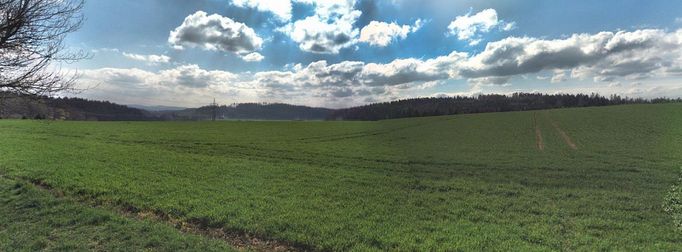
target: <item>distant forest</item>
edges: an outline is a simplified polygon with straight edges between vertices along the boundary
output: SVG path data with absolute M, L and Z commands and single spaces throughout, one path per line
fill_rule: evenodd
M 674 99 L 660 98 L 652 99 L 630 98 L 613 95 L 607 98 L 596 94 L 558 94 L 554 95 L 533 93 L 517 93 L 510 95 L 480 95 L 471 97 L 459 96 L 452 97 L 407 99 L 336 110 L 276 103 L 247 103 L 217 106 L 208 106 L 178 110 L 158 111 L 149 111 L 104 101 L 97 101 L 78 98 L 63 98 L 27 96 L 6 92 L 0 92 L 0 119 L 92 120 L 101 121 L 198 120 L 211 120 L 215 114 L 216 120 L 376 120 L 400 118 L 493 112 L 519 111 L 558 108 L 637 104 L 682 102 L 680 98 Z
M 106 101 L 99 101 L 76 98 L 57 98 L 53 97 L 20 95 L 8 92 L 0 92 L 0 119 L 37 119 L 60 120 L 126 121 L 175 120 L 212 120 L 214 107 L 208 106 L 178 110 L 156 111 L 150 111 L 117 104 Z M 215 107 L 216 120 L 324 120 L 330 116 L 333 110 L 324 108 L 314 108 L 284 104 L 250 103 L 227 105 Z
M 577 107 L 601 106 L 614 105 L 659 103 L 682 102 L 680 98 L 674 99 L 662 98 L 650 99 L 622 97 L 617 95 L 606 97 L 595 94 L 588 95 L 584 94 L 561 94 L 515 93 L 511 95 L 481 95 L 470 97 L 462 96 L 435 98 L 423 98 L 407 99 L 373 104 L 337 110 L 327 119 L 334 120 L 376 120 L 400 118 L 479 113 L 517 111 Z
M 0 92 L 0 118 L 5 119 L 38 119 L 61 120 L 84 120 L 107 121 L 129 121 L 154 120 L 157 118 L 145 111 L 105 101 L 96 101 L 78 98 L 56 98 L 44 96 L 36 96 L 20 95 L 8 92 Z

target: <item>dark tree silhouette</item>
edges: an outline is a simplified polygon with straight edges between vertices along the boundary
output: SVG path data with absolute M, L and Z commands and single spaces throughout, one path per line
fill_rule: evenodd
M 87 56 L 81 52 L 66 49 L 63 42 L 66 35 L 77 30 L 83 23 L 82 9 L 84 4 L 84 0 L 0 0 L 0 91 L 5 91 L 35 95 L 47 95 L 62 91 L 72 90 L 76 75 L 61 72 L 55 63 L 79 60 Z
M 0 100 L 0 118 L 8 118 L 17 119 L 21 118 L 32 119 L 73 120 L 123 121 L 157 120 L 159 118 L 145 111 L 105 101 L 99 101 L 76 98 L 57 97 L 26 95 L 16 93 L 0 92 L 0 96 L 6 97 Z
M 511 95 L 488 94 L 471 97 L 463 96 L 407 99 L 336 110 L 327 118 L 331 120 L 377 120 L 397 118 L 479 113 L 534 110 L 559 108 L 635 104 L 678 102 L 682 102 L 680 98 L 676 99 L 658 98 L 654 99 L 632 98 L 613 95 L 609 98 L 595 94 L 550 94 L 528 93 L 515 93 Z

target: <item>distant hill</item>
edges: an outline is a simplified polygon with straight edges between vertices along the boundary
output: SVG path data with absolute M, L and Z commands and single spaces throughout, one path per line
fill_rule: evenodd
M 623 98 L 619 96 L 604 97 L 596 94 L 557 94 L 517 93 L 510 95 L 481 95 L 473 97 L 454 96 L 450 97 L 419 98 L 372 104 L 338 110 L 277 103 L 245 103 L 226 106 L 190 108 L 159 106 L 121 105 L 106 101 L 99 101 L 77 98 L 39 97 L 19 95 L 0 91 L 0 118 L 30 119 L 81 120 L 116 121 L 173 120 L 211 120 L 215 109 L 216 120 L 376 120 L 400 118 L 493 112 L 519 111 L 543 109 L 631 104 L 682 102 L 682 99 L 659 99 Z
M 76 98 L 64 98 L 24 96 L 6 92 L 0 92 L 0 118 L 23 119 L 87 120 L 110 121 L 173 120 L 211 120 L 213 112 L 213 107 L 187 108 L 164 106 L 121 105 L 105 101 L 99 101 Z M 276 103 L 272 104 L 260 103 L 245 103 L 216 107 L 217 119 L 222 120 L 323 120 L 329 117 L 334 110 L 323 108 L 317 108 Z
M 8 92 L 0 92 L 0 118 L 19 119 L 44 119 L 67 120 L 85 120 L 108 121 L 123 121 L 158 120 L 158 118 L 146 111 L 105 101 L 99 101 L 76 98 L 59 98 L 40 96 L 40 97 L 20 95 Z
M 146 105 L 130 104 L 125 105 L 129 107 L 145 110 L 148 111 L 175 111 L 187 109 L 186 107 L 168 106 L 154 105 L 150 106 Z
M 573 107 L 603 106 L 610 105 L 655 103 L 682 102 L 682 98 L 672 99 L 660 98 L 654 99 L 630 98 L 614 95 L 609 98 L 595 94 L 588 95 L 584 94 L 550 94 L 528 93 L 516 93 L 508 96 L 495 94 L 470 97 L 463 96 L 447 97 L 417 98 L 378 103 L 344 109 L 340 109 L 333 112 L 328 119 L 333 120 L 377 120 L 398 118 L 432 116 L 478 113 L 517 111 L 560 108 Z
M 243 103 L 241 104 L 235 104 L 228 106 L 225 105 L 216 107 L 216 116 L 218 120 L 324 120 L 330 116 L 334 110 L 325 108 L 318 108 L 277 103 L 267 104 L 269 103 Z M 176 111 L 166 111 L 154 113 L 160 118 L 167 120 L 208 120 L 212 118 L 213 112 L 213 107 L 207 106 L 202 107 L 187 109 Z

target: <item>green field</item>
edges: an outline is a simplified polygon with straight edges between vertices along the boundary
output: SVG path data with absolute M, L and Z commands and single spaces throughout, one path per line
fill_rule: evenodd
M 679 177 L 682 165 L 682 104 L 621 106 L 463 115 L 365 122 L 78 122 L 0 121 L 0 191 L 0 250 L 79 248 L 102 250 L 119 247 L 170 250 L 193 248 L 201 250 L 208 248 L 225 249 L 230 243 L 209 235 L 192 235 L 183 224 L 196 231 L 219 229 L 229 233 L 280 241 L 296 248 L 326 250 L 682 250 L 682 231 L 677 229 L 672 215 L 664 211 L 664 199 Z M 72 211 L 83 218 L 69 217 Z M 158 216 L 140 219 L 147 213 Z

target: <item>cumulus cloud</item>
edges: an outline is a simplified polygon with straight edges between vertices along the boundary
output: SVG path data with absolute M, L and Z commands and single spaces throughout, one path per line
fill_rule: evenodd
M 638 78 L 646 77 L 654 73 L 659 73 L 663 75 L 680 64 L 681 46 L 681 32 L 666 33 L 662 30 L 647 29 L 629 32 L 623 31 L 615 32 L 603 32 L 595 34 L 576 34 L 564 39 L 547 40 L 527 37 L 518 38 L 512 37 L 488 44 L 483 52 L 473 56 L 455 66 L 458 75 L 467 78 L 498 76 L 509 76 L 532 73 L 537 73 L 544 70 L 571 70 L 571 77 L 583 79 L 592 75 L 604 80 L 621 77 Z
M 394 22 L 392 23 L 388 23 L 376 21 L 372 21 L 361 30 L 359 41 L 362 42 L 368 43 L 373 46 L 385 47 L 393 41 L 397 39 L 405 39 L 409 33 L 415 32 L 421 28 L 422 24 L 422 20 L 418 19 L 414 25 L 399 25 Z
M 289 98 L 302 97 L 316 97 L 334 100 L 346 97 L 363 100 L 387 100 L 399 93 L 418 89 L 422 89 L 436 85 L 438 80 L 448 79 L 450 75 L 450 67 L 456 61 L 462 59 L 467 55 L 455 52 L 449 55 L 426 60 L 414 59 L 398 59 L 385 64 L 373 63 L 367 63 L 356 61 L 344 61 L 334 64 L 329 64 L 324 60 L 311 63 L 306 66 L 297 65 L 288 71 L 272 71 L 256 73 L 250 83 L 266 91 L 263 95 L 269 97 L 285 97 Z
M 146 62 L 153 65 L 156 64 L 165 63 L 169 63 L 170 61 L 170 57 L 165 55 L 152 55 L 154 54 L 148 55 L 125 53 L 125 52 L 121 54 L 125 57 L 133 60 Z
M 165 85 L 180 85 L 190 87 L 206 87 L 210 85 L 224 85 L 224 83 L 228 83 L 236 79 L 238 75 L 224 71 L 210 71 L 202 69 L 197 65 L 184 65 L 171 69 L 160 71 L 157 77 L 158 79 L 158 84 Z
M 124 87 L 139 87 L 146 86 L 145 83 L 153 74 L 143 70 L 136 68 L 129 69 L 105 68 L 89 70 L 82 70 L 81 73 L 80 80 L 94 81 L 117 85 Z
M 507 31 L 515 28 L 515 22 L 508 23 L 498 19 L 497 11 L 493 9 L 486 9 L 474 14 L 469 13 L 463 16 L 458 16 L 448 25 L 449 34 L 456 35 L 458 39 L 469 42 L 470 45 L 478 45 L 482 40 L 481 33 L 486 33 L 495 27 L 499 27 L 503 30 Z
M 262 48 L 263 39 L 258 36 L 253 29 L 244 24 L 223 16 L 216 14 L 209 15 L 205 12 L 201 11 L 197 12 L 185 18 L 182 24 L 171 32 L 167 41 L 177 49 L 184 49 L 185 47 L 200 48 L 207 50 L 230 52 L 240 55 L 247 55 Z
M 118 70 L 108 69 L 97 70 L 95 75 L 86 70 L 85 77 L 134 90 L 174 87 L 195 90 L 217 89 L 230 90 L 268 101 L 289 101 L 296 98 L 307 101 L 319 101 L 308 105 L 323 104 L 329 102 L 352 101 L 351 104 L 389 99 L 430 87 L 446 80 L 467 80 L 477 92 L 507 84 L 515 77 L 536 74 L 555 82 L 577 79 L 609 83 L 626 82 L 647 83 L 648 78 L 658 81 L 671 76 L 680 76 L 682 67 L 682 30 L 671 32 L 655 29 L 577 34 L 562 39 L 543 39 L 527 37 L 512 37 L 489 43 L 478 55 L 455 51 L 450 54 L 428 59 L 404 58 L 385 63 L 369 63 L 357 61 L 343 61 L 331 64 L 323 60 L 304 65 L 291 65 L 280 71 L 234 73 L 204 70 L 195 65 L 180 66 L 157 72 L 148 72 L 137 69 Z M 607 89 L 589 89 L 604 94 L 630 87 L 610 86 L 600 85 Z M 638 90 L 644 92 L 661 92 L 642 86 Z M 584 88 L 576 92 L 585 92 Z
M 358 29 L 353 26 L 362 13 L 354 8 L 356 0 L 331 0 L 323 1 L 301 0 L 294 0 L 294 1 L 314 6 L 314 14 L 305 18 L 286 25 L 278 30 L 288 35 L 294 41 L 298 43 L 301 50 L 308 52 L 323 54 L 337 54 L 341 49 L 349 47 L 355 44 L 359 33 Z
M 292 10 L 292 5 L 291 1 L 287 0 L 233 0 L 232 4 L 238 7 L 254 8 L 260 11 L 265 12 L 270 12 L 274 14 L 279 20 L 285 22 L 290 20 L 292 16 L 291 12 Z
M 264 56 L 259 53 L 255 52 L 254 52 L 241 56 L 241 57 L 244 61 L 251 62 L 258 62 L 264 59 Z
M 107 83 L 112 83 L 135 86 L 160 87 L 164 86 L 167 87 L 182 86 L 194 88 L 201 88 L 213 85 L 223 85 L 237 79 L 237 75 L 229 72 L 216 70 L 212 71 L 205 70 L 196 65 L 182 65 L 157 72 L 151 72 L 135 68 L 130 69 L 112 68 L 105 68 L 82 71 L 83 79 L 101 81 Z
M 591 78 L 595 81 L 611 82 L 619 79 L 638 80 L 655 76 L 663 77 L 678 74 L 682 60 L 682 31 L 668 32 L 661 30 L 638 30 L 634 31 L 604 32 L 593 34 L 575 34 L 567 38 L 550 40 L 525 37 L 512 37 L 489 43 L 483 51 L 474 55 L 455 51 L 450 54 L 430 59 L 397 59 L 388 63 L 368 63 L 353 61 L 345 61 L 330 65 L 325 61 L 314 62 L 304 67 L 299 65 L 288 71 L 279 71 L 259 73 L 253 83 L 268 90 L 278 90 L 274 94 L 290 94 L 305 95 L 312 91 L 321 96 L 331 97 L 353 91 L 355 96 L 376 95 L 368 90 L 375 87 L 385 89 L 386 93 L 405 88 L 415 88 L 428 82 L 451 79 L 464 79 L 475 85 L 508 85 L 513 77 L 540 73 L 546 71 L 552 72 L 551 81 L 556 83 L 576 79 Z
M 365 65 L 360 75 L 360 78 L 365 85 L 372 86 L 390 86 L 406 84 L 417 82 L 425 82 L 449 78 L 448 77 L 447 70 L 438 67 L 439 60 L 430 60 L 424 61 L 416 59 L 398 59 L 386 64 L 380 64 L 372 63 Z
M 231 72 L 215 70 L 205 70 L 196 65 L 183 65 L 159 71 L 150 71 L 134 68 L 106 68 L 83 70 L 79 71 L 80 77 L 76 83 L 81 87 L 87 87 L 97 83 L 97 88 L 85 90 L 83 95 L 90 98 L 110 100 L 122 103 L 133 104 L 198 106 L 207 103 L 214 97 L 242 97 L 246 99 L 255 97 L 255 92 L 250 86 L 242 86 L 238 79 L 240 76 Z

